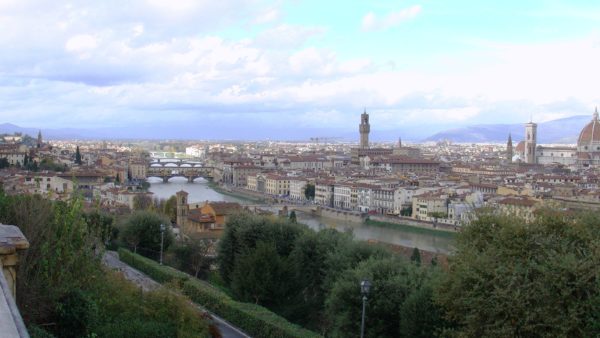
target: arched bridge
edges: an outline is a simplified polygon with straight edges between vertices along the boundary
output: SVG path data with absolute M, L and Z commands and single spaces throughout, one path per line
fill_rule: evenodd
M 203 163 L 195 161 L 191 161 L 179 159 L 157 159 L 150 162 L 149 167 L 152 168 L 193 168 L 204 167 Z
M 213 167 L 182 167 L 184 166 L 176 167 L 160 167 L 150 166 L 147 170 L 147 177 L 159 177 L 163 179 L 163 182 L 167 183 L 170 178 L 177 177 L 184 177 L 188 179 L 188 182 L 193 182 L 194 179 L 202 177 L 202 178 L 213 179 Z

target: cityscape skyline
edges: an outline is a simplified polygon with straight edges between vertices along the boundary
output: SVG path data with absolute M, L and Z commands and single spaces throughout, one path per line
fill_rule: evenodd
M 142 129 L 158 125 L 169 131 L 196 127 L 200 139 L 207 129 L 221 131 L 224 139 L 241 136 L 246 139 L 277 138 L 291 133 L 294 139 L 318 136 L 347 136 L 355 129 L 355 117 L 366 106 L 381 130 L 416 140 L 446 129 L 475 124 L 527 122 L 531 116 L 538 122 L 578 115 L 588 115 L 600 99 L 590 81 L 597 77 L 598 33 L 594 23 L 600 15 L 600 7 L 581 2 L 479 4 L 466 1 L 456 4 L 419 1 L 363 3 L 342 7 L 341 3 L 255 1 L 250 3 L 189 1 L 165 2 L 139 0 L 124 6 L 105 2 L 97 4 L 65 3 L 48 5 L 37 1 L 11 1 L 0 3 L 0 20 L 11 29 L 0 34 L 4 49 L 0 62 L 0 109 L 4 122 L 35 128 Z

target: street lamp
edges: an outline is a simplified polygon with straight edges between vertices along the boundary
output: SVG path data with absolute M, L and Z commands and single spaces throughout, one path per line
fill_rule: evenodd
M 364 338 L 365 316 L 365 309 L 366 305 L 367 297 L 370 291 L 371 285 L 370 281 L 365 279 L 363 279 L 360 284 L 362 297 L 362 311 L 361 332 L 361 338 Z
M 166 229 L 165 225 L 164 224 L 160 224 L 161 240 L 160 258 L 160 260 L 159 262 L 161 266 L 163 263 L 163 253 L 164 237 L 164 233 Z

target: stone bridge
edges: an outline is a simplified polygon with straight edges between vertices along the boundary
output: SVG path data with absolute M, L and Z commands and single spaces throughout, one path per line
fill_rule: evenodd
M 163 179 L 163 182 L 167 183 L 170 178 L 177 177 L 184 177 L 188 179 L 188 182 L 193 182 L 193 180 L 197 178 L 201 178 L 212 179 L 214 176 L 213 171 L 214 167 L 206 167 L 202 166 L 194 167 L 186 167 L 182 166 L 176 167 L 150 166 L 147 170 L 146 177 L 158 177 Z
M 191 168 L 203 167 L 204 166 L 202 162 L 184 160 L 182 159 L 156 159 L 149 163 L 150 168 L 162 167 L 173 168 L 177 167 L 178 168 L 182 167 Z

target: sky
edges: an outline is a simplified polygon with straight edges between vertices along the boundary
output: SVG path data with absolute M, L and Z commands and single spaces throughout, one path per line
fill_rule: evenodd
M 311 137 L 356 137 L 362 111 L 370 112 L 371 135 L 397 135 L 407 139 L 423 138 L 436 131 L 473 124 L 539 122 L 576 115 L 590 115 L 600 102 L 600 1 L 463 1 L 459 0 L 387 1 L 383 0 L 325 1 L 201 0 L 58 1 L 0 0 L 0 121 L 27 127 L 118 130 L 169 137 L 193 134 L 196 138 L 245 139 L 299 139 Z

